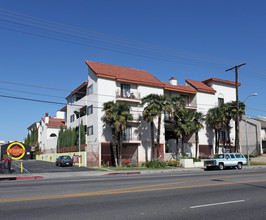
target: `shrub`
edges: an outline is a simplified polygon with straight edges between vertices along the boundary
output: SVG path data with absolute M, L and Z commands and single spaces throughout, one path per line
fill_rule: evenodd
M 201 159 L 197 158 L 193 158 L 193 163 L 197 162 L 201 162 Z
M 145 162 L 145 166 L 149 168 L 162 168 L 166 167 L 166 162 L 158 160 L 151 160 L 153 161 L 149 161 Z
M 171 166 L 176 167 L 180 166 L 180 164 L 178 160 L 167 160 L 166 162 L 167 166 Z

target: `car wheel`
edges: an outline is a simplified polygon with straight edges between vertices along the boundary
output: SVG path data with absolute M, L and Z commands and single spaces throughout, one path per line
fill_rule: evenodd
M 56 161 L 55 165 L 58 166 L 58 163 Z
M 238 163 L 237 167 L 238 169 L 242 169 L 242 163 Z
M 219 165 L 219 170 L 223 170 L 224 169 L 224 165 L 225 164 L 221 163 Z

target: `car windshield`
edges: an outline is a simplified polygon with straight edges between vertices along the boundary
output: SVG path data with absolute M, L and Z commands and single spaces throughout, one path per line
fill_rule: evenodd
M 220 159 L 224 158 L 224 155 L 222 154 L 219 154 L 215 155 L 211 158 L 214 159 Z
M 71 159 L 70 156 L 63 156 L 62 159 Z

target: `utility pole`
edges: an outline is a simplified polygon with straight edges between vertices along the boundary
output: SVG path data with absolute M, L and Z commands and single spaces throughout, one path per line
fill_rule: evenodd
M 236 95 L 236 113 L 235 130 L 235 152 L 238 152 L 240 147 L 239 146 L 239 105 L 238 88 L 238 68 L 244 65 L 246 65 L 246 63 L 245 63 L 238 65 L 224 71 L 227 71 L 225 72 L 235 69 L 235 79 Z

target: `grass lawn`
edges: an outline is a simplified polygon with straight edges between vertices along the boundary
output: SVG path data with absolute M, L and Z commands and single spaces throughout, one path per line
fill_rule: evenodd
M 250 162 L 250 165 L 266 165 L 266 163 L 260 162 Z

